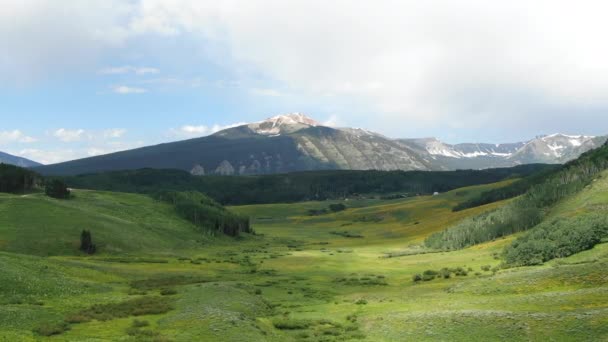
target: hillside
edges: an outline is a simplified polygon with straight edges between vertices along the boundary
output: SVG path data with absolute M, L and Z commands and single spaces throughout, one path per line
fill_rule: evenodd
M 99 252 L 103 254 L 125 254 L 158 255 L 173 254 L 177 250 L 198 248 L 207 238 L 192 224 L 178 216 L 170 205 L 157 202 L 147 196 L 130 194 L 74 190 L 74 198 L 67 200 L 58 200 L 47 197 L 42 194 L 16 195 L 0 194 L 0 250 L 17 253 L 39 255 L 79 255 L 80 232 L 84 229 L 91 231 Z
M 25 158 L 12 155 L 2 152 L 0 152 L 0 163 L 2 163 L 14 165 L 22 167 L 30 167 L 41 166 L 42 164 Z
M 295 113 L 272 117 L 262 121 L 222 130 L 210 136 L 162 144 L 39 167 L 35 169 L 46 175 L 68 175 L 148 168 L 185 170 L 195 175 L 254 175 L 316 170 L 440 170 L 479 169 L 505 167 L 534 163 L 562 163 L 575 158 L 582 153 L 603 143 L 607 137 L 571 136 L 560 134 L 538 137 L 529 141 L 509 144 L 476 144 L 470 143 L 450 145 L 433 138 L 427 139 L 391 139 L 380 134 L 363 129 L 327 127 L 300 113 Z
M 591 215 L 580 212 L 560 221 L 551 218 L 550 213 L 559 205 L 584 191 L 595 183 L 600 183 L 602 173 L 608 169 L 608 142 L 601 147 L 586 152 L 576 159 L 566 164 L 562 168 L 549 172 L 535 184 L 531 185 L 524 194 L 502 207 L 467 219 L 429 237 L 425 240 L 426 247 L 442 250 L 459 249 L 523 231 L 531 230 L 516 241 L 507 251 L 507 262 L 516 265 L 541 263 L 554 258 L 566 256 L 591 248 L 608 235 L 608 213 L 601 207 Z

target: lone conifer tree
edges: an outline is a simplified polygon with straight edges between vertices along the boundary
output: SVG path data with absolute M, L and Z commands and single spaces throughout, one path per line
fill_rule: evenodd
M 91 231 L 83 230 L 81 233 L 80 239 L 81 241 L 80 250 L 88 254 L 94 254 L 96 251 L 96 247 L 92 242 L 92 236 L 90 232 Z

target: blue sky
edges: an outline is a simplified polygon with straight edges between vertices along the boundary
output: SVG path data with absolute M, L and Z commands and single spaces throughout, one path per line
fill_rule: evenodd
M 608 26 L 602 15 L 608 9 L 602 2 L 582 1 L 573 9 L 568 2 L 550 1 L 503 3 L 480 1 L 377 1 L 371 2 L 331 1 L 223 1 L 218 3 L 180 0 L 98 0 L 82 1 L 6 0 L 0 10 L 0 120 L 0 150 L 47 163 L 51 163 L 157 143 L 207 135 L 226 126 L 259 120 L 282 113 L 301 112 L 329 125 L 368 128 L 392 137 L 436 136 L 448 142 L 512 142 L 556 132 L 593 135 L 608 134 L 608 49 L 604 41 Z

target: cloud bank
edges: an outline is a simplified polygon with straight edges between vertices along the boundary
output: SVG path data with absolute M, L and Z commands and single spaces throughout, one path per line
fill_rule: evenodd
M 521 129 L 524 124 L 539 133 L 539 126 L 553 131 L 556 122 L 576 130 L 608 123 L 604 114 L 608 106 L 608 45 L 606 41 L 608 3 L 597 1 L 520 1 L 371 1 L 367 2 L 303 0 L 283 1 L 227 1 L 215 2 L 178 0 L 100 1 L 63 1 L 60 7 L 50 0 L 4 1 L 0 16 L 0 43 L 8 52 L 0 60 L 0 78 L 13 83 L 23 83 L 51 73 L 81 66 L 87 62 L 109 56 L 132 42 L 185 39 L 205 50 L 209 59 L 242 77 L 260 77 L 272 83 L 251 89 L 251 93 L 266 100 L 278 99 L 285 89 L 311 101 L 322 98 L 336 108 L 341 118 L 372 128 L 392 132 L 418 132 L 420 128 L 437 127 L 447 130 L 481 129 L 492 126 L 507 130 Z M 121 66 L 101 70 L 107 74 L 151 74 L 159 72 L 157 68 Z M 146 92 L 146 88 L 118 85 L 111 89 L 118 94 L 138 94 Z M 166 51 L 163 58 L 199 58 Z

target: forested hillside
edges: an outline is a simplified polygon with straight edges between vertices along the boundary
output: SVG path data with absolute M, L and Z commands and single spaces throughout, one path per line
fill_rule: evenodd
M 256 176 L 193 176 L 186 172 L 178 170 L 167 170 L 147 169 L 90 174 L 68 177 L 64 179 L 70 187 L 79 188 L 140 193 L 152 193 L 160 189 L 183 191 L 195 190 L 203 193 L 223 204 L 237 205 L 243 204 L 293 202 L 311 200 L 337 199 L 366 194 L 398 194 L 404 196 L 442 192 L 466 186 L 492 183 L 511 178 L 519 178 L 552 169 L 556 166 L 538 164 L 532 164 L 514 167 L 482 170 L 466 170 L 439 172 L 403 171 L 322 171 Z
M 464 220 L 454 226 L 430 236 L 425 242 L 427 247 L 437 249 L 458 249 L 488 241 L 535 227 L 532 231 L 519 239 L 506 251 L 507 261 L 513 264 L 533 264 L 546 261 L 555 257 L 567 256 L 593 246 L 608 234 L 608 230 L 605 212 L 595 216 L 579 213 L 557 221 L 545 221 L 555 205 L 581 192 L 593 182 L 602 178 L 601 173 L 608 168 L 608 144 L 582 155 L 578 159 L 567 164 L 560 170 L 549 175 L 545 179 L 534 185 L 523 195 L 502 207 Z
M 33 171 L 16 166 L 13 165 L 0 163 L 0 192 L 17 193 L 24 193 L 35 189 L 41 187 L 43 178 Z

